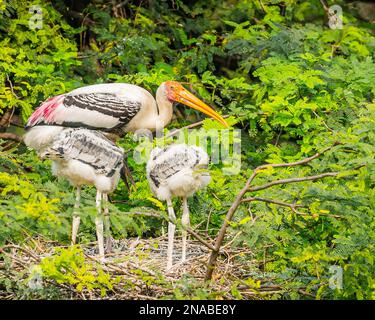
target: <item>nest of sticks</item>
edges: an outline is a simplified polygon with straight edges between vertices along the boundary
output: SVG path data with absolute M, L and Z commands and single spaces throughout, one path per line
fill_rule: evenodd
M 102 295 L 100 289 L 90 289 L 76 290 L 75 286 L 64 283 L 59 283 L 52 279 L 43 279 L 43 286 L 48 285 L 58 288 L 62 299 L 158 299 L 168 297 L 173 297 L 173 292 L 177 287 L 182 292 L 186 291 L 188 298 L 188 292 L 197 287 L 204 288 L 211 293 L 213 298 L 218 297 L 226 299 L 235 299 L 231 291 L 234 282 L 244 299 L 257 299 L 262 298 L 258 291 L 241 284 L 254 270 L 258 270 L 259 262 L 249 259 L 252 255 L 251 251 L 247 249 L 235 249 L 224 246 L 222 250 L 222 254 L 216 266 L 213 280 L 209 284 L 204 282 L 206 267 L 210 252 L 208 248 L 193 240 L 188 241 L 187 259 L 184 263 L 180 262 L 182 243 L 181 238 L 175 238 L 173 264 L 172 269 L 166 272 L 167 249 L 168 237 L 150 238 L 151 239 L 130 238 L 112 241 L 112 252 L 106 255 L 106 261 L 101 264 L 97 257 L 97 243 L 81 244 L 85 257 L 85 263 L 93 264 L 94 268 L 99 268 L 119 280 L 114 284 L 112 289 L 106 291 L 106 295 Z M 9 244 L 0 249 L 5 259 L 0 259 L 0 277 L 4 277 L 15 283 L 20 281 L 26 283 L 29 277 L 32 266 L 38 265 L 42 259 L 54 255 L 56 247 L 64 247 L 52 241 L 47 241 L 41 238 L 31 238 L 28 245 L 21 246 L 13 244 Z M 21 298 L 17 292 L 0 286 L 0 299 L 17 299 Z M 270 287 L 262 291 L 268 293 L 277 292 L 278 288 Z M 180 280 L 184 278 L 186 282 Z

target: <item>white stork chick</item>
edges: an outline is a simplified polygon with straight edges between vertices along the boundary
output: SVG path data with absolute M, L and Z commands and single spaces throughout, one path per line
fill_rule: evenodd
M 151 151 L 150 157 L 147 163 L 147 178 L 152 191 L 158 199 L 167 202 L 169 219 L 174 222 L 176 218 L 173 207 L 172 202 L 172 197 L 182 197 L 182 210 L 183 210 L 181 222 L 183 227 L 182 236 L 182 262 L 186 261 L 186 242 L 187 234 L 186 229 L 190 224 L 189 210 L 187 201 L 187 197 L 192 196 L 197 190 L 206 186 L 210 181 L 210 176 L 207 170 L 209 160 L 209 156 L 202 148 L 194 146 L 188 146 L 184 144 L 175 144 L 162 149 L 157 147 Z M 172 267 L 174 234 L 176 225 L 169 221 L 168 228 L 167 271 Z
M 100 259 L 104 260 L 103 214 L 102 216 L 102 200 L 103 202 L 106 232 L 106 236 L 109 237 L 109 228 L 108 193 L 112 192 L 117 186 L 120 176 L 120 171 L 123 165 L 124 155 L 123 149 L 117 146 L 102 134 L 98 132 L 81 128 L 66 128 L 56 135 L 50 144 L 39 153 L 40 157 L 53 160 L 52 169 L 53 174 L 68 179 L 73 186 L 76 187 L 76 202 L 74 207 L 72 229 L 72 243 L 75 244 L 80 222 L 80 218 L 77 212 L 80 202 L 80 193 L 82 185 L 94 185 L 97 191 L 96 199 L 96 203 L 98 214 L 95 220 Z

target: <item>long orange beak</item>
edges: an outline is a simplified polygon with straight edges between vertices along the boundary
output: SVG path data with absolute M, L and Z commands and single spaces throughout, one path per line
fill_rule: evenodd
M 225 119 L 206 104 L 191 93 L 181 86 L 176 94 L 175 100 L 179 102 L 190 107 L 199 111 L 207 115 L 216 120 L 222 124 L 227 128 L 229 127 L 229 126 Z

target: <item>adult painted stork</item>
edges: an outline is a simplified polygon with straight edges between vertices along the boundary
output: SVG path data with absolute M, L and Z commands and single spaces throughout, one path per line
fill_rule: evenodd
M 160 85 L 156 92 L 155 98 L 146 90 L 138 86 L 125 83 L 95 84 L 79 88 L 67 93 L 49 99 L 40 105 L 30 117 L 26 126 L 27 132 L 24 138 L 25 143 L 36 150 L 40 150 L 50 143 L 51 139 L 65 127 L 82 127 L 112 133 L 122 137 L 126 132 L 133 132 L 139 129 L 146 129 L 153 130 L 165 127 L 171 120 L 173 113 L 173 102 L 178 102 L 204 113 L 228 127 L 227 122 L 215 111 L 187 90 L 179 83 L 175 81 L 166 81 Z
M 159 200 L 167 201 L 169 219 L 175 221 L 176 217 L 173 209 L 172 200 L 173 197 L 182 197 L 182 217 L 181 222 L 183 227 L 182 234 L 182 263 L 186 260 L 187 233 L 186 229 L 190 224 L 189 210 L 188 206 L 187 197 L 192 196 L 197 190 L 206 186 L 210 181 L 210 176 L 207 170 L 209 160 L 209 156 L 202 148 L 194 146 L 188 146 L 185 144 L 175 144 L 162 149 L 157 147 L 151 151 L 150 157 L 147 163 L 147 177 L 151 190 Z M 169 221 L 168 228 L 167 270 L 171 269 L 173 262 L 173 248 L 175 228 L 175 224 Z
M 106 236 L 109 237 L 109 231 L 110 227 L 109 223 L 108 194 L 114 190 L 118 183 L 120 175 L 120 171 L 123 165 L 124 155 L 123 149 L 117 146 L 111 141 L 105 137 L 102 133 L 82 128 L 64 128 L 60 133 L 55 136 L 49 146 L 44 149 L 39 155 L 42 158 L 47 158 L 52 160 L 52 170 L 53 174 L 68 179 L 73 186 L 76 187 L 76 200 L 73 213 L 72 234 L 72 243 L 75 244 L 80 221 L 80 217 L 77 211 L 80 204 L 80 193 L 82 185 L 94 185 L 97 191 L 96 199 L 96 203 L 98 214 L 95 220 L 100 259 L 104 260 L 103 212 L 105 220 Z

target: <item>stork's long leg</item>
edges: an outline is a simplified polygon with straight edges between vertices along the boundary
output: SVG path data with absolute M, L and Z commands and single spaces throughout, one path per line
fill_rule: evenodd
M 112 250 L 112 245 L 110 227 L 110 221 L 108 203 L 108 194 L 104 193 L 103 192 L 102 198 L 103 196 L 104 215 L 104 228 L 106 244 L 106 251 L 109 252 Z
M 101 210 L 101 202 L 102 196 L 101 192 L 97 189 L 96 202 L 97 212 L 97 216 L 95 220 L 97 237 L 98 244 L 99 250 L 99 256 L 100 260 L 104 260 L 104 247 L 103 228 L 103 218 Z
M 186 259 L 187 236 L 187 233 L 186 228 L 190 226 L 190 217 L 187 199 L 186 197 L 183 197 L 183 206 L 182 221 L 181 221 L 183 229 L 182 230 L 182 261 L 183 263 Z
M 80 195 L 81 189 L 79 185 L 76 189 L 76 195 L 74 209 L 73 213 L 72 230 L 72 244 L 73 246 L 76 242 L 76 238 L 77 236 L 80 223 L 80 217 L 78 212 L 77 211 L 80 205 Z
M 174 223 L 170 222 L 168 224 L 168 239 L 167 260 L 167 271 L 172 267 L 173 261 L 173 255 L 174 237 L 175 229 L 176 227 Z M 176 219 L 171 199 L 167 199 L 168 212 L 169 218 L 170 220 L 175 221 Z

